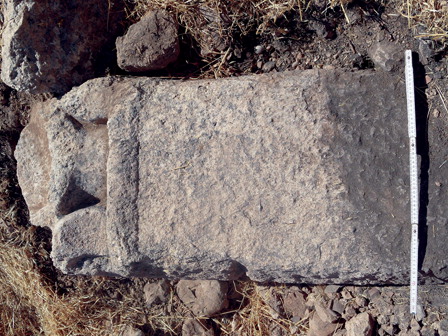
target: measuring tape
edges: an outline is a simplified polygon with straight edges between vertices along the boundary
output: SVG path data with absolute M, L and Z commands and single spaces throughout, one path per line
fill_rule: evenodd
M 418 261 L 418 219 L 419 215 L 418 192 L 418 169 L 416 143 L 416 126 L 415 107 L 414 86 L 414 82 L 412 62 L 412 54 L 411 50 L 405 50 L 405 68 L 406 90 L 408 121 L 408 129 L 410 149 L 410 187 L 411 209 L 411 224 L 412 228 L 410 262 L 411 269 L 410 276 L 410 313 L 415 315 L 417 313 Z

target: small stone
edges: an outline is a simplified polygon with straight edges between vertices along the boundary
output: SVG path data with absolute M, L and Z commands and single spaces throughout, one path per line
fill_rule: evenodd
M 311 293 L 307 296 L 306 306 L 309 307 L 313 307 L 315 305 L 317 298 L 315 297 L 317 297 L 316 293 L 313 292 Z
M 362 19 L 361 11 L 359 7 L 351 7 L 346 9 L 346 16 L 349 24 L 354 24 L 359 23 L 360 19 L 361 21 Z
M 139 329 L 129 325 L 130 326 L 126 326 L 124 330 L 122 331 L 121 336 L 144 336 L 144 333 Z
M 118 66 L 124 70 L 134 72 L 138 72 L 161 69 L 166 67 L 169 64 L 177 60 L 180 51 L 177 30 L 177 23 L 171 15 L 167 11 L 161 10 L 156 10 L 148 13 L 138 22 L 132 25 L 124 36 L 117 38 L 116 43 Z
M 260 54 L 264 52 L 265 50 L 265 46 L 261 45 L 256 45 L 258 46 L 255 46 L 254 50 L 255 54 Z
M 417 311 L 415 317 L 416 320 L 418 321 L 422 321 L 426 316 L 426 314 L 421 304 L 418 304 L 417 307 Z
M 262 69 L 263 65 L 264 64 L 262 60 L 258 60 L 256 64 L 258 69 Z
M 389 323 L 394 324 L 392 325 L 397 325 L 399 324 L 399 320 L 396 315 L 391 315 L 389 318 Z
M 213 336 L 214 332 L 212 328 L 203 320 L 191 319 L 186 319 L 183 324 L 182 327 L 182 336 Z
M 377 320 L 376 318 L 378 324 L 383 325 L 389 324 L 390 320 L 389 316 L 380 314 L 379 316 L 378 314 Z
M 390 72 L 399 70 L 401 63 L 403 59 L 403 53 L 401 47 L 395 43 L 385 41 L 381 41 L 383 42 L 378 42 L 372 45 L 368 52 L 369 55 L 376 67 L 380 68 L 385 71 Z
M 242 55 L 242 50 L 239 48 L 235 48 L 233 52 L 233 54 L 236 58 L 241 59 Z
M 430 90 L 429 88 L 426 92 L 428 98 L 434 98 L 438 93 L 436 89 L 432 88 Z
M 333 335 L 339 324 L 335 323 L 331 323 L 323 321 L 321 319 L 317 313 L 315 312 L 312 317 L 310 321 L 307 336 L 328 336 Z
M 168 299 L 170 285 L 168 280 L 159 280 L 159 281 L 151 283 L 150 282 L 145 285 L 143 289 L 144 291 L 144 295 L 147 306 L 150 306 L 165 303 Z
M 347 300 L 349 300 L 353 299 L 353 296 L 351 292 L 346 289 L 343 289 L 341 293 L 342 297 Z
M 308 22 L 309 28 L 314 31 L 318 37 L 325 37 L 327 34 L 327 30 L 325 26 L 326 25 L 321 22 L 316 20 L 313 20 Z
M 365 312 L 358 315 L 354 317 L 346 323 L 347 336 L 372 336 L 373 330 L 374 322 L 370 314 Z
M 342 301 L 335 299 L 333 301 L 332 299 L 331 309 L 335 312 L 341 315 L 343 314 L 345 307 L 345 305 L 340 302 Z
M 434 330 L 431 329 L 431 328 L 427 326 L 423 326 L 420 331 L 421 336 L 434 336 L 435 332 L 434 334 Z
M 270 62 L 266 62 L 262 67 L 262 71 L 264 72 L 268 72 L 272 71 L 275 67 L 276 63 L 273 61 L 268 61 Z
M 410 330 L 408 331 L 403 333 L 403 335 L 410 336 L 421 336 L 419 331 L 414 330 Z M 402 333 L 398 334 L 401 335 L 402 335 Z
M 430 75 L 425 75 L 425 80 L 426 84 L 428 84 L 432 81 L 432 77 L 428 76 Z
M 210 316 L 219 312 L 228 307 L 228 303 L 227 294 L 228 286 L 227 282 L 212 280 L 180 280 L 176 287 L 178 296 L 185 305 L 197 316 Z
M 391 325 L 383 325 L 380 330 L 384 330 L 385 334 L 388 335 L 396 335 L 398 330 L 397 326 Z
M 438 321 L 439 319 L 439 314 L 435 312 L 430 312 L 427 317 L 425 321 L 426 326 L 427 325 L 431 325 L 433 323 Z
M 368 302 L 366 298 L 358 296 L 358 297 L 355 298 L 355 304 L 359 307 L 366 307 L 368 304 Z
M 283 329 L 278 324 L 274 322 L 273 324 L 272 322 L 269 328 L 269 335 L 272 336 L 286 336 L 286 334 Z
M 439 321 L 439 325 L 438 329 L 439 333 L 442 331 L 448 332 L 448 319 L 444 319 Z
M 344 312 L 342 316 L 347 321 L 351 319 L 356 315 L 356 311 L 352 305 L 350 305 L 346 307 Z
M 337 330 L 333 335 L 334 336 L 346 336 L 346 332 L 347 334 L 346 330 L 342 329 L 341 330 Z
M 294 290 L 286 293 L 283 299 L 283 306 L 285 313 L 292 316 L 294 318 L 303 319 L 305 315 L 307 309 L 306 304 L 306 299 L 304 294 L 298 290 Z
M 437 118 L 440 116 L 440 112 L 436 107 L 433 111 L 433 115 L 436 119 Z
M 378 288 L 374 287 L 372 288 L 370 288 L 367 292 L 369 298 L 372 299 L 373 299 L 381 295 L 381 293 Z
M 394 296 L 394 292 L 392 291 L 383 291 L 383 293 L 382 293 L 385 297 L 390 298 L 392 298 Z
M 336 322 L 339 318 L 339 314 L 328 308 L 327 308 L 320 304 L 316 304 L 315 308 L 316 312 L 319 316 L 321 320 L 325 322 L 330 323 Z
M 420 324 L 418 323 L 416 319 L 413 318 L 411 321 L 410 326 L 412 330 L 419 331 L 421 328 Z
M 329 285 L 325 287 L 324 292 L 326 294 L 333 294 L 338 292 L 341 288 L 341 286 L 337 285 Z
M 433 57 L 434 55 L 434 51 L 431 47 L 429 42 L 422 39 L 419 39 L 418 47 L 419 51 L 420 61 L 423 65 L 427 65 L 429 63 L 429 59 Z

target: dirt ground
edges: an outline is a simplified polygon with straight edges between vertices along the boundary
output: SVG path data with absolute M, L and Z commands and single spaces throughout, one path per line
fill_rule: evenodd
M 342 68 L 352 72 L 362 69 L 385 70 L 371 58 L 372 50 L 378 44 L 397 46 L 401 53 L 396 53 L 392 47 L 385 50 L 393 74 L 404 80 L 402 56 L 405 49 L 412 49 L 419 58 L 416 69 L 416 94 L 420 103 L 422 133 L 427 142 L 420 145 L 420 150 L 426 153 L 431 161 L 431 179 L 427 179 L 429 193 L 437 192 L 441 200 L 446 199 L 446 180 L 448 165 L 448 47 L 446 39 L 416 38 L 423 28 L 413 25 L 410 29 L 408 20 L 393 6 L 385 6 L 381 3 L 358 1 L 345 6 L 328 7 L 326 1 L 318 1 L 300 15 L 298 11 L 287 11 L 275 21 L 268 21 L 257 34 L 256 27 L 249 28 L 245 36 L 240 28 L 228 39 L 219 36 L 212 37 L 212 45 L 225 45 L 222 49 L 206 53 L 185 28 L 181 38 L 182 54 L 178 62 L 161 71 L 144 75 L 182 78 L 239 76 L 244 74 L 317 68 L 331 69 Z M 27 123 L 30 102 L 49 98 L 46 96 L 29 96 L 0 85 L 0 148 L 0 260 L 3 266 L 0 272 L 0 335 L 120 335 L 126 327 L 131 326 L 140 329 L 143 335 L 180 335 L 184 320 L 194 317 L 176 295 L 175 282 L 171 280 L 167 303 L 150 307 L 146 306 L 143 288 L 150 279 L 117 279 L 64 275 L 53 267 L 49 255 L 51 251 L 51 233 L 48 229 L 31 227 L 28 221 L 28 213 L 17 182 L 13 151 L 21 130 Z M 425 313 L 414 323 L 408 312 L 408 287 L 364 287 L 342 286 L 330 291 L 324 286 L 301 284 L 296 288 L 308 298 L 309 314 L 298 321 L 284 305 L 286 296 L 293 286 L 282 284 L 258 284 L 243 281 L 229 283 L 230 306 L 225 311 L 200 321 L 211 326 L 215 335 L 299 335 L 307 333 L 316 300 L 330 301 L 343 300 L 350 308 L 343 311 L 334 334 L 345 335 L 344 322 L 355 315 L 367 311 L 373 318 L 373 335 L 448 335 L 448 285 L 421 285 L 420 299 Z M 104 75 L 125 75 L 111 60 Z

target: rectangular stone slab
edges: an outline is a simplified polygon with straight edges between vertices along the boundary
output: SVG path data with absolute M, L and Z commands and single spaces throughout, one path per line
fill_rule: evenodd
M 90 81 L 57 99 L 35 106 L 30 123 L 23 132 L 16 151 L 19 179 L 34 224 L 51 227 L 53 234 L 52 260 L 65 273 L 182 278 L 236 279 L 245 275 L 254 280 L 299 283 L 403 284 L 408 282 L 410 242 L 407 121 L 404 84 L 398 77 L 367 71 L 353 72 L 310 70 L 216 80 L 180 81 L 143 78 L 103 78 Z M 426 265 L 441 277 L 446 277 L 446 271 Z

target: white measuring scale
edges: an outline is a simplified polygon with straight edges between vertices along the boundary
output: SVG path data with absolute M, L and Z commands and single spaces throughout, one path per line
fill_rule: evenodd
M 410 259 L 410 313 L 415 315 L 417 313 L 418 279 L 418 222 L 419 216 L 418 183 L 418 173 L 416 133 L 415 99 L 414 92 L 414 82 L 412 60 L 412 54 L 411 50 L 405 50 L 405 69 L 406 93 L 408 120 L 408 128 L 410 151 L 410 184 L 411 214 L 411 223 L 412 229 Z

